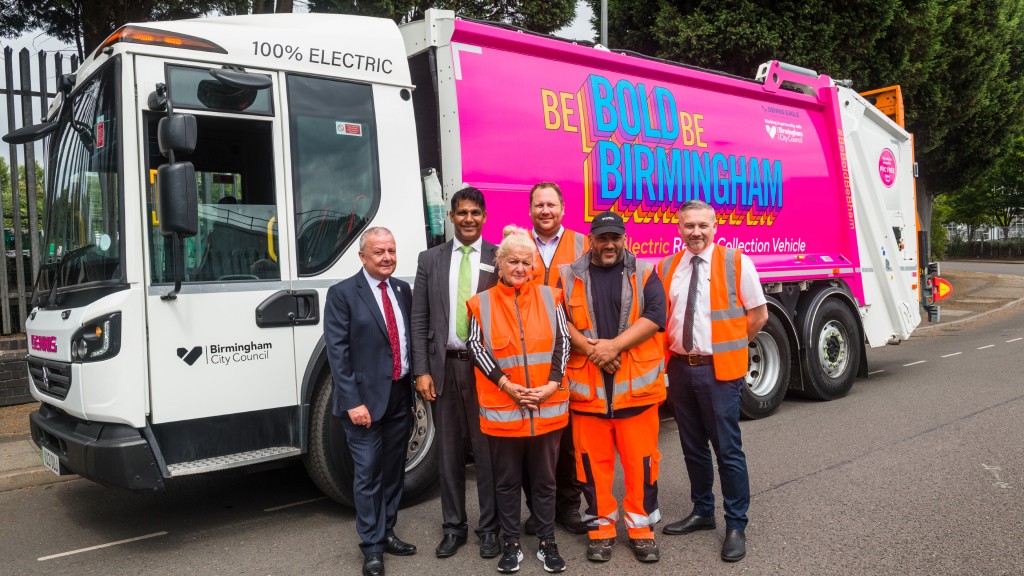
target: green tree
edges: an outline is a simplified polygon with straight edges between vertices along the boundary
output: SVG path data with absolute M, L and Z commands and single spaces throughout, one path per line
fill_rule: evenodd
M 82 59 L 119 27 L 127 23 L 190 18 L 213 12 L 228 14 L 245 13 L 251 6 L 249 0 L 134 0 L 129 2 L 121 0 L 7 0 L 9 6 L 0 11 L 0 37 L 15 37 L 29 30 L 38 29 L 53 37 L 76 46 L 79 58 Z M 273 0 L 258 1 L 260 8 L 274 4 Z
M 9 233 L 13 228 L 13 218 L 16 214 L 21 216 L 23 230 L 26 234 L 28 230 L 28 197 L 25 170 L 25 166 L 18 166 L 18 185 L 20 205 L 17 214 L 13 208 L 13 197 L 11 190 L 10 168 L 5 158 L 0 157 L 0 197 L 2 197 L 3 223 L 4 229 Z M 39 219 L 38 225 L 40 230 L 42 225 L 42 213 L 45 200 L 45 195 L 42 188 L 44 180 L 44 170 L 42 164 L 35 162 L 35 173 L 37 188 L 36 206 Z
M 308 5 L 311 12 L 321 12 L 342 13 L 392 18 L 398 24 L 420 19 L 427 8 L 434 8 L 454 10 L 458 15 L 479 19 L 506 23 L 543 33 L 550 33 L 571 23 L 575 16 L 575 0 L 513 0 L 498 2 L 488 2 L 480 0 L 440 0 L 436 1 L 420 0 L 309 0 Z
M 957 218 L 967 221 L 980 220 L 995 227 L 1002 228 L 1004 239 L 1008 234 L 1009 228 L 1015 221 L 1024 217 L 1024 135 L 1018 135 L 1012 141 L 997 162 L 976 185 L 957 190 L 952 195 L 954 203 L 957 207 Z M 978 215 L 972 220 L 972 215 Z

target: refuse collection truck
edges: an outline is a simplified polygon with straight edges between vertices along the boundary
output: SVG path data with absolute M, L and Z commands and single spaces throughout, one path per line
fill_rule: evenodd
M 371 225 L 391 228 L 398 246 L 397 277 L 413 280 L 417 253 L 452 236 L 444 202 L 455 191 L 468 184 L 483 190 L 489 211 L 485 237 L 498 242 L 504 224 L 529 225 L 529 187 L 539 181 L 556 181 L 565 194 L 565 226 L 585 232 L 593 215 L 610 208 L 626 217 L 629 249 L 651 261 L 680 250 L 675 211 L 690 198 L 708 201 L 718 213 L 718 243 L 741 249 L 755 261 L 769 302 L 770 320 L 750 346 L 750 367 L 742 410 L 753 418 L 771 413 L 789 390 L 824 399 L 841 397 L 866 369 L 865 348 L 907 339 L 919 322 L 929 280 L 916 228 L 912 137 L 858 94 L 813 71 L 772 61 L 748 79 L 456 17 L 452 12 L 429 10 L 424 20 L 399 27 L 389 20 L 325 14 L 254 15 L 126 25 L 111 36 L 72 75 L 63 76 L 45 122 L 8 133 L 10 143 L 48 138 L 45 251 L 28 321 L 30 391 L 42 404 L 30 421 L 44 463 L 58 474 L 75 473 L 105 485 L 156 490 L 178 476 L 301 457 L 318 486 L 336 501 L 351 503 L 351 464 L 341 427 L 331 415 L 331 380 L 321 324 L 327 288 L 360 270 L 357 237 Z M 406 495 L 414 499 L 433 486 L 437 471 L 430 409 L 420 401 L 408 441 Z

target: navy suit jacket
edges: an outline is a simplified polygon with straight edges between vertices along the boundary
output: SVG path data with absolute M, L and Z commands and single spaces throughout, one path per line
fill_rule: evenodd
M 326 346 L 334 383 L 333 415 L 348 418 L 347 410 L 365 405 L 373 422 L 380 421 L 387 408 L 392 388 L 393 359 L 385 320 L 372 291 L 380 288 L 369 286 L 361 268 L 355 275 L 331 287 L 328 292 L 324 315 L 324 327 Z M 407 348 L 411 351 L 411 321 L 412 291 L 408 283 L 392 277 L 389 281 L 399 303 L 405 326 Z M 411 384 L 408 388 L 408 401 L 411 408 L 413 401 L 413 389 Z

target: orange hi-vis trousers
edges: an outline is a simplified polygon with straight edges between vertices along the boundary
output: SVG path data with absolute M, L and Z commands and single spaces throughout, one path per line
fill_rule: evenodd
M 621 419 L 601 418 L 573 412 L 573 437 L 576 450 L 577 472 L 578 478 L 584 485 L 583 492 L 588 504 L 581 518 L 590 526 L 589 539 L 615 538 L 618 515 L 618 504 L 612 492 L 614 477 L 616 451 L 623 468 L 625 479 L 625 494 L 623 508 L 630 538 L 639 539 L 653 538 L 653 527 L 661 518 L 657 497 L 657 483 L 660 455 L 658 448 L 659 414 L 657 406 L 652 406 L 638 415 Z

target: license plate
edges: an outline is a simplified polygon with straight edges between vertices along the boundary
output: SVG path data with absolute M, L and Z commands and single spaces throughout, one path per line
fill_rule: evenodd
M 59 476 L 62 475 L 62 471 L 60 461 L 58 455 L 44 447 L 41 448 L 43 465 L 55 474 Z

